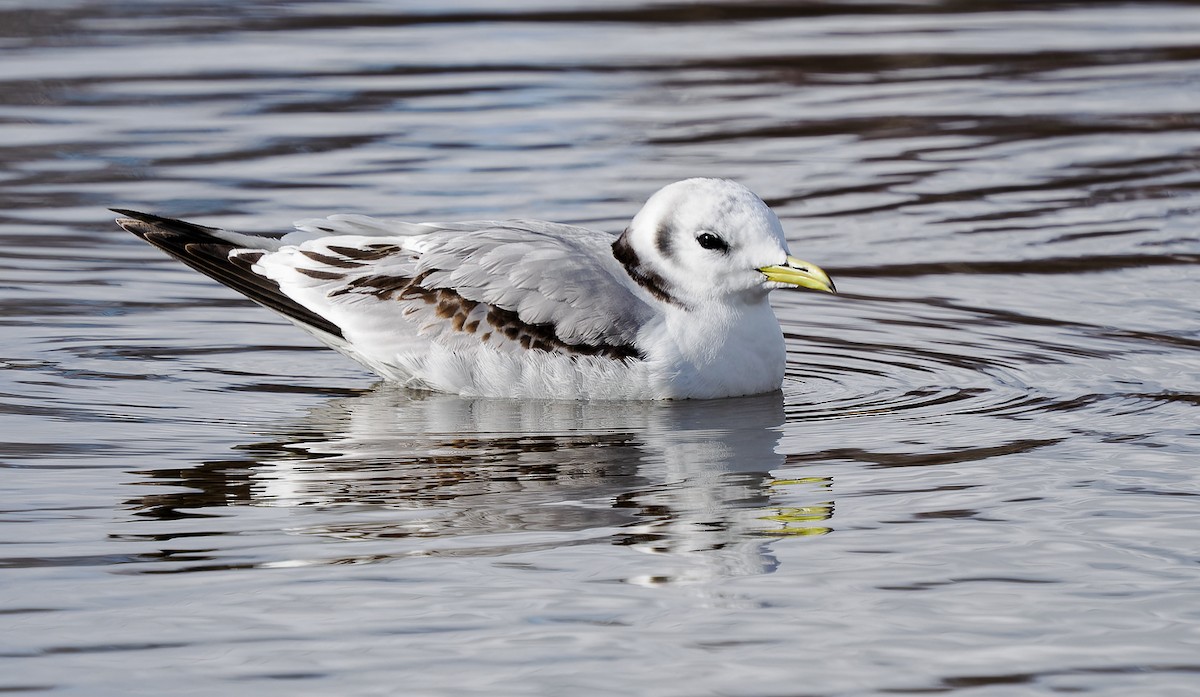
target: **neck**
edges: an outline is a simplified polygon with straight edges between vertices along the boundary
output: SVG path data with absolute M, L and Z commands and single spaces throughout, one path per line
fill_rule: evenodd
M 670 311 L 660 331 L 665 335 L 660 351 L 648 352 L 648 359 L 670 365 L 676 378 L 691 391 L 691 396 L 728 396 L 766 392 L 778 389 L 782 381 L 786 356 L 782 333 L 768 302 L 764 302 L 737 309 L 726 305 L 707 306 L 694 312 Z

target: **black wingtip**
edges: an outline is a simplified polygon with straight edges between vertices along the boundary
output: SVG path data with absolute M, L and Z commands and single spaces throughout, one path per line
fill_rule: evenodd
M 114 212 L 125 217 L 116 221 L 124 229 L 194 269 L 245 295 L 250 299 L 304 326 L 340 338 L 344 337 L 340 328 L 325 318 L 309 310 L 281 292 L 278 284 L 251 271 L 248 260 L 230 256 L 230 252 L 241 247 L 218 236 L 218 229 L 184 221 L 126 209 L 109 208 Z
M 182 223 L 182 221 L 142 212 L 129 209 L 115 208 L 109 208 L 109 210 L 120 215 L 125 216 L 125 218 L 148 224 Z
M 179 233 L 196 234 L 207 236 L 216 231 L 216 228 L 196 224 L 181 220 L 128 209 L 116 208 L 110 208 L 109 210 L 125 217 L 115 221 L 128 231 L 144 238 L 146 233 L 155 228 Z M 137 225 L 130 225 L 126 223 L 137 223 Z
M 111 211 L 125 217 L 117 218 L 116 222 L 121 228 L 131 233 L 144 240 L 147 240 L 147 235 L 155 229 L 159 224 L 154 219 L 155 216 L 127 209 L 110 208 Z

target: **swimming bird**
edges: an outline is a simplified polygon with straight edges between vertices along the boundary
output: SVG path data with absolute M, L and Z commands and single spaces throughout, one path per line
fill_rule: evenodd
M 651 196 L 621 235 L 569 225 L 533 220 L 412 223 L 347 214 L 297 222 L 296 231 L 281 235 L 250 235 L 117 208 L 120 226 L 177 259 L 281 315 L 384 378 L 412 388 L 484 397 L 570 399 L 667 399 L 731 397 L 779 390 L 784 376 L 785 348 L 781 328 L 766 298 L 772 289 L 797 288 L 837 292 L 824 270 L 790 255 L 780 221 L 767 205 L 746 187 L 725 179 L 696 178 L 669 184 Z

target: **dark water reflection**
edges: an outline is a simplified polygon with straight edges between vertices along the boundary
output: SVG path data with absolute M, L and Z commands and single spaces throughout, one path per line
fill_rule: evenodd
M 595 3 L 387 2 L 111 3 L 58 0 L 0 4 L 0 522 L 0 692 L 77 694 L 641 694 L 1193 694 L 1197 676 L 1200 396 L 1200 12 L 1193 3 Z M 829 268 L 843 296 L 779 295 L 774 301 L 789 344 L 783 395 L 716 402 L 616 405 L 472 400 L 397 391 L 112 227 L 105 208 L 125 205 L 247 230 L 281 230 L 294 219 L 347 211 L 415 219 L 533 216 L 618 230 L 651 190 L 696 174 L 737 178 L 778 210 L 795 253 Z

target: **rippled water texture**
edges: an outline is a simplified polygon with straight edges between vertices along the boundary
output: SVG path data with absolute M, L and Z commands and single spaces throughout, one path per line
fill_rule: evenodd
M 75 695 L 744 695 L 1195 695 L 1200 688 L 1200 11 L 1194 3 L 847 2 L 707 5 L 503 2 L 99 2 L 0 2 L 0 491 L 0 692 Z M 844 294 L 775 294 L 790 353 L 783 395 L 711 402 L 603 404 L 469 400 L 389 388 L 295 329 L 115 228 L 107 206 L 138 208 L 244 230 L 280 231 L 299 218 L 349 211 L 419 220 L 536 217 L 620 230 L 648 194 L 669 181 L 699 175 L 734 177 L 760 193 L 781 215 L 795 254 L 826 266 Z

